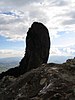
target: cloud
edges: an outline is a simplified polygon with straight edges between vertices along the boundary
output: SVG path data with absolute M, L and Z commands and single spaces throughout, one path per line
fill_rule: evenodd
M 68 0 L 48 0 L 49 3 L 53 6 L 63 6 L 68 5 Z
M 74 25 L 75 23 L 75 8 L 72 10 L 67 13 L 65 13 L 67 14 L 62 16 L 66 17 L 65 16 L 69 18 L 63 21 L 63 25 Z
M 52 47 L 51 46 L 50 52 L 50 56 L 69 56 L 74 57 L 75 55 L 75 44 L 73 45 L 72 45 L 65 47 L 54 47 L 56 46 Z M 11 57 L 23 57 L 24 55 L 24 50 L 20 50 L 6 49 L 0 49 L 0 58 Z M 21 51 L 22 51 L 22 52 L 21 53 Z
M 69 45 L 71 46 L 63 47 L 53 47 L 52 46 L 50 55 L 53 56 L 53 55 L 56 56 L 70 56 L 74 57 L 75 55 L 75 46 L 74 48 L 75 45 Z
M 38 11 L 36 7 L 35 9 L 35 6 L 31 6 L 26 9 L 29 9 L 25 12 L 17 10 L 5 11 L 4 10 L 0 12 L 0 21 L 1 19 L 0 23 L 0 27 L 1 31 L 0 29 L 0 35 L 7 37 L 12 40 L 24 40 L 24 36 L 26 36 L 26 34 L 30 25 L 32 24 L 32 22 L 36 21 L 40 21 L 46 23 L 48 19 L 48 18 L 43 10 L 42 12 L 42 9 L 38 8 Z
M 1 10 L 0 14 L 9 15 L 10 15 L 14 16 L 19 17 L 15 12 L 10 11 L 6 11 L 2 12 Z
M 8 1 L 4 0 L 1 0 L 1 4 L 9 6 L 14 6 L 12 7 L 18 6 L 18 7 L 22 6 L 22 7 L 30 4 L 42 2 L 45 0 L 35 0 L 37 1 L 33 0 L 6 0 Z
M 5 24 L 4 25 L 11 24 L 15 23 L 13 24 L 18 23 L 22 21 L 20 18 L 17 18 L 11 15 L 7 16 L 9 15 L 5 14 L 3 16 L 3 13 L 0 17 L 0 21 L 1 19 L 0 24 L 1 25 Z M 7 12 L 6 11 L 6 13 L 7 13 Z
M 27 34 L 25 34 L 27 30 L 27 26 L 26 23 L 24 23 L 23 19 L 20 17 L 16 17 L 18 16 L 15 12 L 15 15 L 11 14 L 6 14 L 9 12 L 2 12 L 2 14 L 0 13 L 1 14 L 0 19 L 0 35 L 7 37 L 12 40 L 23 40 L 26 35 Z
M 75 32 L 75 17 L 74 19 L 75 13 L 74 14 L 75 10 L 75 1 L 73 0 L 6 0 L 8 1 L 4 0 L 1 0 L 0 2 L 1 6 L 0 9 L 1 11 L 0 16 L 0 35 L 2 35 L 6 37 L 8 37 L 8 39 L 13 40 L 24 40 L 24 36 L 26 36 L 25 32 L 26 34 L 28 30 L 28 29 L 33 22 L 36 21 L 40 21 L 46 25 L 48 27 L 51 38 L 51 40 L 53 40 L 57 38 L 59 39 L 60 38 L 60 34 L 58 33 L 62 32 L 66 33 L 64 34 L 70 33 L 70 32 L 74 34 Z M 67 39 L 64 36 L 65 40 Z M 73 40 L 72 42 L 74 42 Z M 71 40 L 70 41 L 71 43 Z
M 18 50 L 6 49 L 0 49 L 0 58 L 13 57 L 20 57 L 25 56 L 22 54 L 24 53 Z
M 71 25 L 75 24 L 75 19 L 69 19 L 71 20 L 67 20 L 63 22 L 63 25 Z

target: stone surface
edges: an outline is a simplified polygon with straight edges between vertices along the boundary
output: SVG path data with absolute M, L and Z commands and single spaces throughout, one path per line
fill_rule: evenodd
M 25 73 L 26 74 L 24 74 L 17 78 L 8 76 L 3 78 L 4 79 L 0 80 L 0 100 L 75 100 L 75 70 L 72 70 L 71 65 L 72 64 L 74 63 L 74 59 L 72 59 L 71 62 L 68 63 L 68 62 L 61 64 L 52 64 L 54 63 L 47 64 L 43 64 L 37 68 Z

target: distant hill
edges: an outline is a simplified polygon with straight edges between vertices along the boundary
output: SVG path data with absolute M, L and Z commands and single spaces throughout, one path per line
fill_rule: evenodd
M 21 62 L 22 57 L 11 57 L 9 58 L 0 58 L 0 73 L 7 70 L 8 69 L 19 65 L 20 60 Z M 66 62 L 67 58 L 68 59 L 73 57 L 61 56 L 50 56 L 48 62 L 49 63 L 53 62 L 54 63 L 60 63 L 58 64 Z
M 10 68 L 17 66 L 18 66 L 21 59 L 21 57 L 12 57 L 8 58 L 0 58 L 0 73 L 3 71 L 5 71 Z
M 21 60 L 21 57 L 12 57 L 8 58 L 1 58 L 0 61 L 0 68 L 2 64 L 2 67 L 4 64 L 4 67 L 14 67 L 14 65 L 18 65 L 20 60 Z

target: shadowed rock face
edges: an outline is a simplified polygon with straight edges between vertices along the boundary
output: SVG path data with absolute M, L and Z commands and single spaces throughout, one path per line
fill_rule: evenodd
M 20 65 L 21 68 L 24 68 L 25 71 L 28 71 L 34 68 L 36 68 L 43 63 L 47 63 L 48 57 L 49 56 L 50 42 L 49 34 L 47 29 L 42 23 L 34 22 L 31 27 L 27 33 L 26 42 L 26 52 L 24 58 L 21 60 Z
M 26 42 L 26 48 L 25 55 L 21 61 L 19 67 L 12 68 L 5 72 L 1 74 L 0 73 L 0 78 L 2 78 L 4 76 L 8 75 L 17 77 L 34 68 L 36 68 L 42 64 L 45 63 L 47 63 L 48 57 L 49 56 L 50 42 L 49 34 L 48 29 L 41 23 L 35 22 L 31 25 L 31 29 L 30 27 L 27 33 Z

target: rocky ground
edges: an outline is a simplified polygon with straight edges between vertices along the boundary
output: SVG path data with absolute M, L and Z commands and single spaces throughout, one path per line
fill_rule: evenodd
M 43 64 L 37 68 L 32 70 L 17 78 L 9 76 L 5 76 L 1 81 L 0 79 L 0 100 L 75 100 L 75 57 L 74 59 L 70 59 L 65 62 L 67 63 L 60 64 L 56 64 L 52 63 L 48 64 Z

